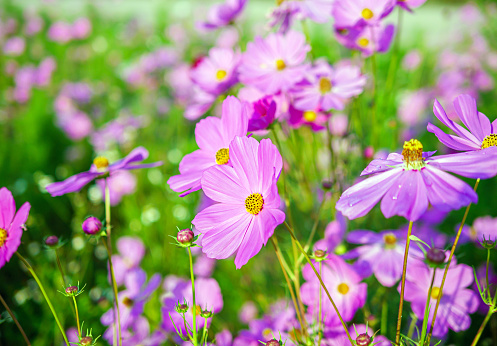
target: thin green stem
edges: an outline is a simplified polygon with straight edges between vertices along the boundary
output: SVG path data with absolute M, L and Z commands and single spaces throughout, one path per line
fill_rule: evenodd
M 322 345 L 321 344 L 321 340 L 323 335 L 322 325 L 323 327 L 322 314 L 322 290 L 320 287 L 319 294 L 319 299 L 318 318 L 318 331 L 319 335 L 318 342 L 318 346 Z M 319 265 L 319 274 L 322 275 L 322 263 L 320 260 Z
M 289 289 L 292 300 L 293 303 L 296 311 L 298 320 L 303 332 L 305 330 L 303 322 L 301 316 L 300 311 L 295 295 L 292 285 L 283 264 L 282 255 L 276 239 L 274 235 L 271 239 L 276 255 L 282 269 L 287 285 Z
M 489 277 L 489 272 L 490 254 L 490 249 L 487 249 L 487 255 L 486 272 L 486 290 L 489 298 L 490 298 L 490 294 Z
M 401 285 L 400 300 L 398 318 L 397 322 L 396 341 L 396 345 L 399 345 L 402 320 L 403 307 L 404 299 L 404 295 L 406 276 L 406 272 L 408 255 L 409 249 L 411 232 L 412 232 L 413 221 L 410 221 L 407 235 L 404 255 L 403 268 Z
M 427 327 L 428 323 L 429 315 L 431 309 L 430 305 L 432 290 L 436 274 L 436 269 L 433 269 L 433 273 L 432 278 L 428 292 L 427 298 L 425 306 L 425 311 L 423 319 L 423 323 L 422 327 L 421 336 L 419 343 L 422 346 L 424 346 L 425 339 L 427 331 Z
M 79 314 L 77 305 L 76 298 L 75 296 L 72 296 L 74 304 L 75 311 L 76 315 L 77 326 L 79 338 L 81 338 L 81 329 L 80 325 Z
M 112 255 L 107 243 L 106 242 L 102 240 L 102 242 L 107 251 L 108 256 L 109 260 L 109 267 L 111 275 L 113 293 L 114 297 L 114 303 L 116 307 L 117 315 L 117 322 L 115 316 L 114 319 L 114 327 L 119 329 L 118 330 L 118 334 L 114 333 L 114 345 L 117 344 L 117 335 L 119 335 L 119 339 L 122 345 L 121 334 L 121 330 L 120 311 L 118 301 L 118 297 L 117 284 L 115 278 L 113 266 L 111 256 L 112 258 Z
M 417 316 L 414 316 L 409 327 L 408 331 L 408 335 L 407 335 L 409 339 L 413 339 L 412 338 L 416 324 L 418 320 Z
M 192 307 L 193 311 L 192 313 L 193 317 L 193 329 L 192 331 L 193 335 L 192 339 L 194 346 L 197 346 L 198 344 L 197 336 L 196 321 L 197 310 L 196 309 L 195 286 L 193 269 L 193 265 L 191 249 L 192 248 L 188 247 L 189 258 L 190 268 L 190 272 L 192 287 L 192 297 L 193 305 Z
M 308 251 L 311 245 L 319 224 L 319 217 L 326 200 L 326 193 L 325 193 L 319 207 L 317 212 L 315 221 L 312 228 L 308 239 L 304 248 L 306 252 Z M 304 258 L 305 257 L 301 254 L 298 259 L 297 265 L 298 264 L 299 266 L 302 262 Z
M 16 253 L 17 257 L 22 261 L 37 283 L 50 309 L 59 328 L 65 342 L 67 346 L 70 346 L 65 332 L 63 327 L 62 326 L 50 300 L 41 282 L 36 274 L 34 270 L 27 260 L 17 252 Z
M 16 325 L 23 337 L 27 345 L 30 346 L 31 344 L 24 331 L 20 324 L 11 310 L 1 295 L 0 296 L 0 301 L 7 311 Z
M 300 243 L 296 238 L 294 233 L 290 225 L 285 221 L 284 224 L 287 229 L 297 245 L 299 249 L 304 255 L 307 261 L 310 265 L 318 279 L 328 298 L 333 306 L 336 313 L 346 333 L 351 345 L 355 345 L 351 337 L 347 327 L 338 309 L 327 288 L 323 281 L 321 276 L 317 270 L 309 257 L 302 247 Z
M 201 346 L 203 342 L 204 343 L 207 344 L 207 317 L 204 317 L 204 323 L 203 332 L 200 344 Z
M 444 273 L 440 287 L 440 292 L 438 296 L 432 321 L 430 331 L 427 338 L 427 343 L 429 346 L 434 327 L 441 298 L 443 294 L 443 289 L 449 268 L 457 245 L 464 225 L 470 209 L 471 202 L 467 207 L 457 234 L 452 247 L 446 267 Z M 476 192 L 480 181 L 479 177 L 475 182 L 474 191 Z
M 382 305 L 382 310 L 381 315 L 382 313 L 381 324 L 381 334 L 385 335 L 389 334 L 387 333 L 388 331 L 388 303 L 387 298 L 389 297 L 385 297 L 383 300 Z M 389 293 L 388 289 L 387 291 L 386 290 L 387 294 Z

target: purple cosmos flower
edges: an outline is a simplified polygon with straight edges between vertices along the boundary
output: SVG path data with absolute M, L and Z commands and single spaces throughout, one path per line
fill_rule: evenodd
M 457 332 L 468 329 L 471 322 L 469 315 L 477 310 L 479 303 L 478 295 L 473 290 L 466 288 L 474 282 L 473 270 L 468 266 L 464 264 L 457 264 L 454 258 L 447 274 L 446 282 L 451 284 L 445 285 L 433 331 L 433 335 L 437 337 L 442 337 L 447 333 L 449 328 Z M 430 285 L 433 274 L 433 268 L 429 268 L 424 262 L 415 260 L 409 264 L 406 275 L 405 295 L 405 299 L 411 303 L 411 307 L 415 315 L 421 320 L 423 319 Z M 444 271 L 444 269 L 436 269 L 435 279 L 431 295 L 429 320 L 427 325 L 431 325 L 431 322 L 435 308 L 437 298 L 440 293 L 440 287 Z M 398 289 L 400 292 L 400 284 Z
M 375 25 L 379 23 L 381 19 L 388 15 L 393 9 L 395 5 L 395 0 L 377 0 L 373 1 L 369 0 L 335 0 L 332 12 L 335 22 L 335 26 L 339 28 L 351 28 L 357 25 Z
M 22 227 L 27 220 L 30 208 L 30 203 L 26 202 L 22 205 L 16 213 L 15 201 L 10 191 L 3 186 L 0 190 L 0 269 L 9 261 L 20 245 L 23 232 L 23 227 Z
M 124 236 L 118 239 L 117 244 L 118 254 L 112 256 L 112 260 L 114 268 L 114 272 L 117 286 L 124 284 L 126 275 L 138 268 L 145 254 L 145 247 L 140 238 Z
M 355 312 L 365 304 L 367 293 L 367 285 L 364 283 L 360 283 L 361 278 L 352 267 L 339 257 L 329 253 L 328 259 L 321 262 L 322 266 L 321 276 L 345 322 L 353 319 Z M 322 292 L 322 296 L 326 297 L 325 293 L 322 289 L 319 281 L 308 263 L 303 269 L 303 276 L 306 281 L 301 288 L 301 296 L 303 303 L 309 307 L 308 312 L 313 315 L 318 315 L 319 303 L 318 298 L 320 289 Z M 325 324 L 331 326 L 341 324 L 333 307 L 328 299 L 324 298 L 322 301 L 322 308 L 323 320 Z M 313 264 L 318 268 L 318 263 Z
M 478 155 L 477 151 L 451 155 L 444 155 L 433 157 L 434 152 L 423 153 L 423 145 L 417 140 L 413 139 L 404 143 L 402 154 L 391 153 L 386 160 L 380 159 L 373 160 L 360 176 L 379 173 L 358 183 L 345 191 L 336 205 L 336 209 L 340 211 L 350 219 L 365 216 L 382 198 L 381 209 L 385 217 L 389 218 L 395 215 L 400 215 L 411 221 L 415 221 L 422 216 L 427 209 L 429 203 L 437 209 L 444 211 L 460 208 L 469 204 L 477 202 L 478 196 L 468 184 L 445 172 L 448 171 L 469 178 L 489 178 L 497 174 L 497 149 L 487 148 L 487 155 Z
M 425 0 L 397 0 L 396 2 L 397 6 L 401 7 L 406 10 L 410 12 L 412 12 L 412 9 L 417 8 L 424 4 L 427 1 Z
M 337 28 L 335 31 L 335 35 L 339 43 L 350 49 L 355 49 L 361 51 L 366 58 L 374 53 L 383 53 L 389 50 L 395 31 L 395 26 L 392 24 L 385 25 L 381 24 L 380 25 L 372 27 L 357 26 L 349 29 L 345 29 Z
M 273 233 L 275 228 L 285 220 L 285 214 L 280 209 L 280 200 L 276 183 L 282 170 L 282 159 L 275 145 L 268 139 L 264 139 L 259 143 L 254 138 L 236 137 L 229 145 L 230 162 L 233 166 L 221 165 L 215 166 L 205 171 L 202 177 L 202 189 L 208 197 L 219 203 L 206 208 L 196 215 L 192 222 L 203 235 L 202 242 L 202 250 L 209 258 L 224 259 L 236 253 L 235 264 L 237 269 L 241 268 L 251 258 L 257 254 Z
M 295 31 L 290 31 L 285 35 L 274 33 L 269 34 L 266 38 L 256 37 L 254 41 L 247 44 L 247 49 L 242 58 L 242 62 L 239 69 L 240 75 L 240 80 L 244 83 L 256 87 L 261 91 L 267 94 L 274 94 L 282 90 L 288 90 L 303 78 L 308 67 L 304 62 L 307 53 L 310 49 L 303 34 Z
M 187 106 L 184 113 L 184 117 L 189 120 L 195 120 L 199 118 L 205 114 L 211 107 L 216 100 L 217 96 L 206 92 L 196 85 L 193 85 L 189 91 L 187 102 Z
M 294 107 L 302 111 L 319 108 L 326 110 L 334 109 L 339 110 L 343 110 L 346 102 L 349 98 L 359 95 L 363 90 L 366 83 L 366 78 L 361 72 L 359 67 L 348 64 L 338 64 L 334 69 L 325 61 L 322 60 L 317 62 L 315 67 L 312 68 L 306 76 L 306 80 L 296 85 L 295 90 L 291 93 L 295 96 Z
M 179 196 L 183 197 L 201 188 L 201 180 L 203 172 L 213 166 L 231 165 L 229 146 L 235 136 L 245 136 L 247 132 L 249 112 L 249 105 L 246 103 L 241 103 L 235 96 L 228 96 L 222 105 L 222 114 L 221 119 L 214 117 L 208 117 L 197 123 L 195 131 L 196 143 L 201 148 L 185 156 L 180 163 L 179 167 L 180 175 L 173 176 L 167 181 L 170 187 L 173 191 L 180 192 L 184 192 Z
M 257 131 L 267 129 L 271 125 L 275 118 L 277 106 L 272 96 L 266 96 L 253 103 L 252 102 L 253 111 L 250 117 L 248 124 L 248 131 Z
M 326 227 L 324 235 L 324 239 L 317 241 L 314 245 L 314 250 L 321 250 L 325 251 L 329 253 L 334 251 L 337 246 L 342 242 L 347 228 L 346 221 L 342 214 L 338 212 L 334 221 L 331 221 Z
M 215 266 L 216 262 L 216 260 L 208 257 L 204 254 L 202 253 L 196 257 L 196 260 L 193 267 L 194 274 L 198 277 L 209 277 L 211 276 Z
M 403 95 L 400 104 L 398 111 L 398 115 L 400 120 L 405 124 L 410 127 L 417 125 L 423 121 L 426 125 L 426 119 L 425 115 L 427 106 L 431 101 L 431 97 L 430 92 L 422 89 L 419 89 L 413 92 L 408 92 Z
M 314 131 L 320 131 L 325 129 L 330 115 L 331 114 L 327 113 L 320 109 L 311 109 L 304 111 L 299 110 L 295 108 L 291 105 L 289 109 L 289 115 L 288 124 L 294 128 L 298 128 L 304 125 L 309 126 Z
M 486 240 L 497 241 L 497 219 L 490 216 L 478 217 L 480 218 L 475 219 L 472 226 L 464 225 L 461 236 L 460 242 L 466 243 L 471 241 L 477 243 L 482 242 L 484 238 Z M 458 230 L 460 225 L 458 224 L 456 227 L 456 231 Z
M 347 242 L 354 244 L 365 244 L 356 248 L 345 254 L 342 258 L 349 259 L 359 257 L 357 266 L 362 269 L 367 268 L 374 273 L 380 284 L 386 287 L 391 287 L 399 281 L 402 275 L 404 251 L 406 239 L 407 229 L 400 230 L 386 230 L 379 233 L 367 230 L 359 230 L 351 232 L 347 236 Z M 422 256 L 421 251 L 414 247 L 409 254 L 411 256 L 415 255 Z
M 107 150 L 114 144 L 124 145 L 125 144 L 129 144 L 131 138 L 133 138 L 137 129 L 145 126 L 145 119 L 141 116 L 136 117 L 128 115 L 124 115 L 107 123 L 103 127 L 98 130 L 93 132 L 90 140 L 96 151 L 99 152 Z
M 126 290 L 119 292 L 118 296 L 118 300 L 120 315 L 120 323 L 122 328 L 125 329 L 132 325 L 139 316 L 143 313 L 145 305 L 154 291 L 160 286 L 161 280 L 161 276 L 158 274 L 154 274 L 147 284 L 147 275 L 142 269 L 138 268 L 128 273 L 125 277 L 125 284 Z M 113 307 L 101 316 L 101 323 L 106 326 L 110 326 L 106 331 L 103 336 L 109 343 L 112 342 L 114 323 L 114 312 L 117 317 L 117 311 L 113 311 Z
M 272 12 L 270 16 L 271 19 L 270 24 L 270 28 L 279 25 L 280 27 L 279 32 L 287 32 L 291 25 L 294 18 L 302 20 L 307 18 L 318 23 L 325 23 L 330 19 L 333 2 L 335 0 L 284 0 L 282 1 L 278 1 L 278 5 Z
M 454 107 L 458 117 L 461 120 L 468 130 L 459 125 L 448 118 L 446 113 L 440 103 L 436 99 L 433 109 L 435 116 L 445 125 L 455 133 L 455 135 L 450 135 L 445 133 L 435 125 L 429 123 L 427 128 L 429 132 L 433 132 L 443 144 L 452 149 L 462 151 L 473 151 L 487 148 L 497 146 L 497 121 L 491 122 L 484 114 L 477 111 L 476 100 L 469 95 L 464 94 L 458 96 L 454 101 Z
M 99 157 L 95 158 L 89 171 L 80 173 L 70 177 L 62 182 L 53 183 L 47 186 L 46 189 L 53 197 L 63 195 L 67 193 L 76 192 L 80 191 L 85 185 L 95 179 L 113 175 L 120 171 L 154 167 L 162 165 L 162 162 L 158 162 L 147 164 L 133 164 L 145 160 L 148 156 L 148 151 L 142 147 L 138 147 L 132 151 L 123 159 L 117 161 L 109 165 L 109 161 L 104 157 Z
M 151 333 L 150 330 L 150 325 L 147 319 L 142 316 L 138 316 L 127 328 L 122 330 L 122 346 L 134 346 L 138 345 L 149 346 L 158 346 L 163 344 L 166 339 L 167 335 L 159 330 L 155 332 Z M 109 344 L 112 340 L 112 334 L 110 339 Z
M 205 91 L 212 94 L 222 94 L 237 82 L 237 74 L 236 70 L 240 61 L 241 57 L 239 52 L 236 52 L 229 48 L 213 48 L 209 51 L 209 55 L 203 59 L 201 61 L 191 72 L 191 77 L 193 81 Z
M 255 304 L 251 301 L 246 301 L 242 306 L 240 310 L 238 315 L 239 319 L 242 323 L 247 324 L 256 318 L 258 314 L 258 310 Z
M 217 4 L 211 7 L 208 13 L 207 17 L 207 21 L 202 23 L 198 23 L 197 25 L 198 29 L 211 30 L 223 27 L 228 25 L 236 19 L 240 15 L 244 8 L 248 0 L 227 0 L 223 3 Z
M 114 174 L 107 179 L 107 183 L 109 187 L 110 200 L 110 204 L 113 206 L 119 204 L 123 196 L 131 194 L 135 192 L 137 184 L 137 180 L 135 175 L 128 171 L 121 171 Z M 105 181 L 101 179 L 95 181 L 100 188 L 102 195 L 103 201 L 105 197 Z

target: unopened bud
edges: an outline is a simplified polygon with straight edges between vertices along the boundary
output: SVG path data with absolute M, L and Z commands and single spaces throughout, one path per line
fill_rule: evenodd
M 78 287 L 76 286 L 70 286 L 66 288 L 65 291 L 68 295 L 73 295 L 78 292 Z
M 192 230 L 190 229 L 184 229 L 180 231 L 179 231 L 177 235 L 177 241 L 180 243 L 184 245 L 190 245 L 194 237 L 194 234 Z
M 45 239 L 45 244 L 50 247 L 54 247 L 59 244 L 59 240 L 57 236 L 50 236 Z
M 89 336 L 87 336 L 82 338 L 81 337 L 80 344 L 80 345 L 85 346 L 92 345 L 93 341 L 93 338 Z
M 266 343 L 266 346 L 281 346 L 280 342 L 278 340 L 274 339 L 271 340 Z
M 333 182 L 329 180 L 323 180 L 322 183 L 322 189 L 325 190 L 330 190 L 333 186 Z
M 367 346 L 371 345 L 372 340 L 370 336 L 366 333 L 365 333 L 358 335 L 356 339 L 356 345 L 359 346 Z
M 83 232 L 89 235 L 94 235 L 101 231 L 102 229 L 102 224 L 101 222 L 98 218 L 91 216 L 87 218 L 86 218 L 82 225 Z
M 444 263 L 445 259 L 445 253 L 443 250 L 432 247 L 426 253 L 426 260 L 431 263 L 434 264 L 439 265 Z

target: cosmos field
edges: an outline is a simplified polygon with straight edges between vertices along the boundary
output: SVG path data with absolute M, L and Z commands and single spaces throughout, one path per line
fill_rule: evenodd
M 118 1 L 1 1 L 0 7 L 0 345 L 227 346 L 285 345 L 362 346 L 497 345 L 496 243 L 497 233 L 497 105 L 495 87 L 497 72 L 497 4 L 493 1 L 379 0 L 330 0 Z

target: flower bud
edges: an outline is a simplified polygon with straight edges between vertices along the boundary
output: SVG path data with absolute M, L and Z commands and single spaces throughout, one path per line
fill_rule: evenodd
M 65 291 L 68 295 L 73 295 L 78 292 L 78 287 L 76 286 L 70 286 L 66 288 Z
M 59 244 L 59 240 L 57 236 L 50 236 L 45 239 L 45 244 L 50 247 L 54 247 Z
M 92 345 L 93 341 L 93 338 L 89 336 L 87 336 L 82 338 L 81 337 L 80 344 L 80 345 L 85 346 Z
M 83 232 L 89 235 L 94 235 L 101 231 L 102 229 L 102 225 L 101 221 L 97 218 L 92 216 L 86 218 L 82 225 Z
M 370 336 L 366 333 L 365 333 L 358 335 L 356 339 L 356 345 L 359 346 L 367 346 L 371 345 L 372 340 Z
M 188 305 L 183 303 L 184 304 L 177 304 L 176 309 L 177 312 L 180 313 L 185 313 L 187 312 L 189 308 Z
M 269 340 L 266 344 L 266 346 L 279 346 L 281 345 L 279 341 L 275 339 L 271 339 L 273 340 Z
M 431 263 L 437 265 L 443 264 L 445 260 L 445 253 L 443 250 L 432 247 L 426 253 L 426 260 Z
M 200 312 L 200 316 L 203 318 L 208 318 L 212 317 L 213 314 L 212 311 L 210 311 L 206 309 L 207 310 L 203 310 Z
M 190 245 L 194 237 L 194 234 L 192 230 L 190 229 L 184 229 L 180 231 L 179 231 L 177 235 L 177 241 L 180 243 L 184 245 Z
M 363 155 L 365 159 L 369 159 L 373 158 L 374 154 L 374 148 L 370 146 L 369 146 L 364 149 Z
M 314 256 L 317 258 L 324 258 L 326 255 L 326 251 L 322 250 L 315 250 L 314 252 Z
M 330 180 L 323 180 L 322 183 L 322 189 L 325 190 L 330 190 L 333 186 L 333 182 Z
M 497 241 L 493 241 L 489 239 L 486 239 L 485 236 L 484 236 L 480 243 L 485 249 L 490 250 L 494 248 L 497 244 Z

